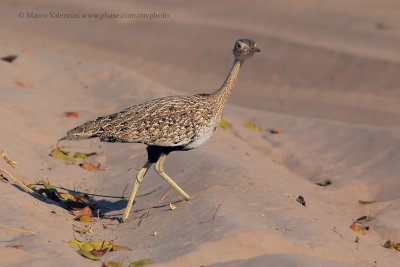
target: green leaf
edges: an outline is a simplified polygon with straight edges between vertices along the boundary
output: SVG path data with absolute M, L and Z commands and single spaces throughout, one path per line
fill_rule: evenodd
M 321 182 L 315 184 L 322 186 L 327 186 L 333 184 L 333 179 L 327 178 L 328 179 L 325 179 Z
M 80 249 L 76 252 L 79 254 L 83 256 L 92 260 L 101 260 L 98 257 L 94 256 L 91 252 L 81 249 Z
M 220 126 L 226 130 L 228 130 L 229 129 L 229 125 L 228 124 L 225 120 L 221 119 L 219 123 Z
M 359 218 L 353 223 L 364 223 L 368 221 L 370 221 L 374 219 L 374 217 L 367 216 L 363 216 Z
M 75 239 L 72 240 L 67 243 L 77 246 L 78 247 L 80 246 L 78 245 L 82 242 L 80 242 Z
M 245 127 L 249 128 L 253 130 L 259 131 L 261 130 L 261 126 L 257 126 L 252 122 L 247 122 L 245 125 Z
M 150 264 L 153 262 L 149 259 L 141 259 L 143 260 L 136 261 L 130 264 L 129 267 L 139 267 L 149 264 Z
M 76 246 L 82 250 L 84 250 L 89 252 L 95 249 L 95 247 L 89 243 L 84 243 L 77 241 L 79 240 L 74 239 L 69 242 L 69 243 Z
M 77 152 L 74 156 L 74 158 L 79 158 L 84 159 L 88 158 L 88 155 L 84 153 L 80 152 Z
M 108 267 L 125 267 L 123 265 L 116 262 L 107 262 L 109 263 L 105 266 Z
M 51 153 L 51 156 L 55 158 L 56 158 L 71 162 L 76 162 L 77 160 L 76 158 L 69 156 L 63 151 L 58 148 L 54 149 Z

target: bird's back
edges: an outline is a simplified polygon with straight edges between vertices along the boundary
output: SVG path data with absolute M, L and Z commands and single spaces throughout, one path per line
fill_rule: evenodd
M 202 144 L 202 139 L 207 140 L 215 129 L 221 115 L 214 106 L 214 102 L 211 95 L 207 94 L 190 96 L 174 96 L 157 99 L 146 102 L 142 104 L 132 106 L 117 113 L 101 117 L 83 124 L 67 132 L 67 136 L 61 139 L 84 139 L 88 138 L 99 137 L 101 141 L 108 142 L 127 142 L 144 143 L 149 145 L 164 146 L 186 146 L 190 149 Z M 193 143 L 193 147 L 189 146 Z

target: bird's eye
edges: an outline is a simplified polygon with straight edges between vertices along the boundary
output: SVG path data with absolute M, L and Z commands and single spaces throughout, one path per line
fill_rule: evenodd
M 239 43 L 235 46 L 240 49 L 241 48 L 241 44 Z

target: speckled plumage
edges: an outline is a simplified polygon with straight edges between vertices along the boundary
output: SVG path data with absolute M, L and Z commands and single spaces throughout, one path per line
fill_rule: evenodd
M 252 39 L 240 39 L 235 42 L 233 53 L 235 58 L 233 66 L 221 88 L 210 94 L 199 94 L 191 96 L 171 96 L 153 100 L 127 108 L 119 112 L 89 121 L 67 132 L 67 135 L 59 140 L 72 140 L 98 137 L 102 142 L 120 142 L 143 143 L 148 144 L 148 160 L 144 166 L 137 175 L 130 199 L 124 214 L 123 220 L 127 219 L 138 188 L 147 170 L 152 164 L 156 162 L 156 171 L 184 197 L 188 200 L 189 196 L 163 171 L 163 163 L 169 152 L 176 150 L 187 150 L 197 148 L 211 137 L 222 117 L 223 111 L 239 72 L 240 68 L 244 61 L 255 53 L 260 51 Z
M 210 95 L 205 95 L 183 96 L 172 96 L 153 100 L 137 105 L 128 108 L 117 113 L 102 117 L 100 117 L 95 120 L 87 122 L 67 132 L 67 139 L 79 139 L 84 138 L 99 137 L 101 141 L 108 142 L 141 142 L 149 145 L 164 146 L 189 146 L 205 132 L 214 131 L 220 115 L 216 111 L 216 106 L 217 102 L 212 99 Z

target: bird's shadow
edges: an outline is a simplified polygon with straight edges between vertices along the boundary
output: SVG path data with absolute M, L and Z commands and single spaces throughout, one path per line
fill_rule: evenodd
M 127 199 L 121 199 L 114 201 L 102 198 L 102 199 L 95 200 L 91 198 L 89 203 L 80 203 L 84 205 L 88 204 L 92 210 L 96 211 L 95 212 L 94 216 L 102 219 L 115 221 L 114 220 L 121 222 L 121 217 L 123 214 L 123 212 L 119 213 L 120 212 L 114 213 L 112 212 L 118 211 L 122 211 L 126 208 L 128 201 Z M 36 190 L 35 193 L 25 191 L 23 188 L 15 184 L 11 185 L 22 192 L 27 193 L 36 200 L 46 204 L 60 207 L 70 212 L 72 212 L 71 208 L 63 202 L 60 202 L 40 194 Z M 164 204 L 154 205 L 147 207 L 142 207 L 138 209 L 133 209 L 130 213 L 136 213 L 149 210 L 150 209 L 157 209 L 169 207 L 170 203 L 169 202 Z M 70 190 L 64 190 L 72 195 L 77 195 L 76 191 Z M 183 202 L 185 200 L 175 200 L 172 204 Z M 133 206 L 136 202 L 136 199 L 133 203 Z
M 123 212 L 119 213 L 114 213 L 111 215 L 107 215 L 110 213 L 121 210 L 124 211 L 128 202 L 128 200 L 127 200 L 110 201 L 106 199 L 102 199 L 95 202 L 97 207 L 99 207 L 102 212 L 102 216 L 100 216 L 101 218 L 106 219 L 113 220 L 117 220 L 121 223 L 121 217 L 123 214 Z M 142 207 L 134 210 L 134 206 L 136 202 L 136 199 L 133 203 L 131 214 L 134 213 L 142 212 L 147 211 L 150 209 L 154 209 L 169 208 L 171 204 L 175 204 L 185 201 L 181 199 L 182 200 L 177 200 L 170 203 L 170 202 L 157 205 L 147 206 L 149 207 Z

